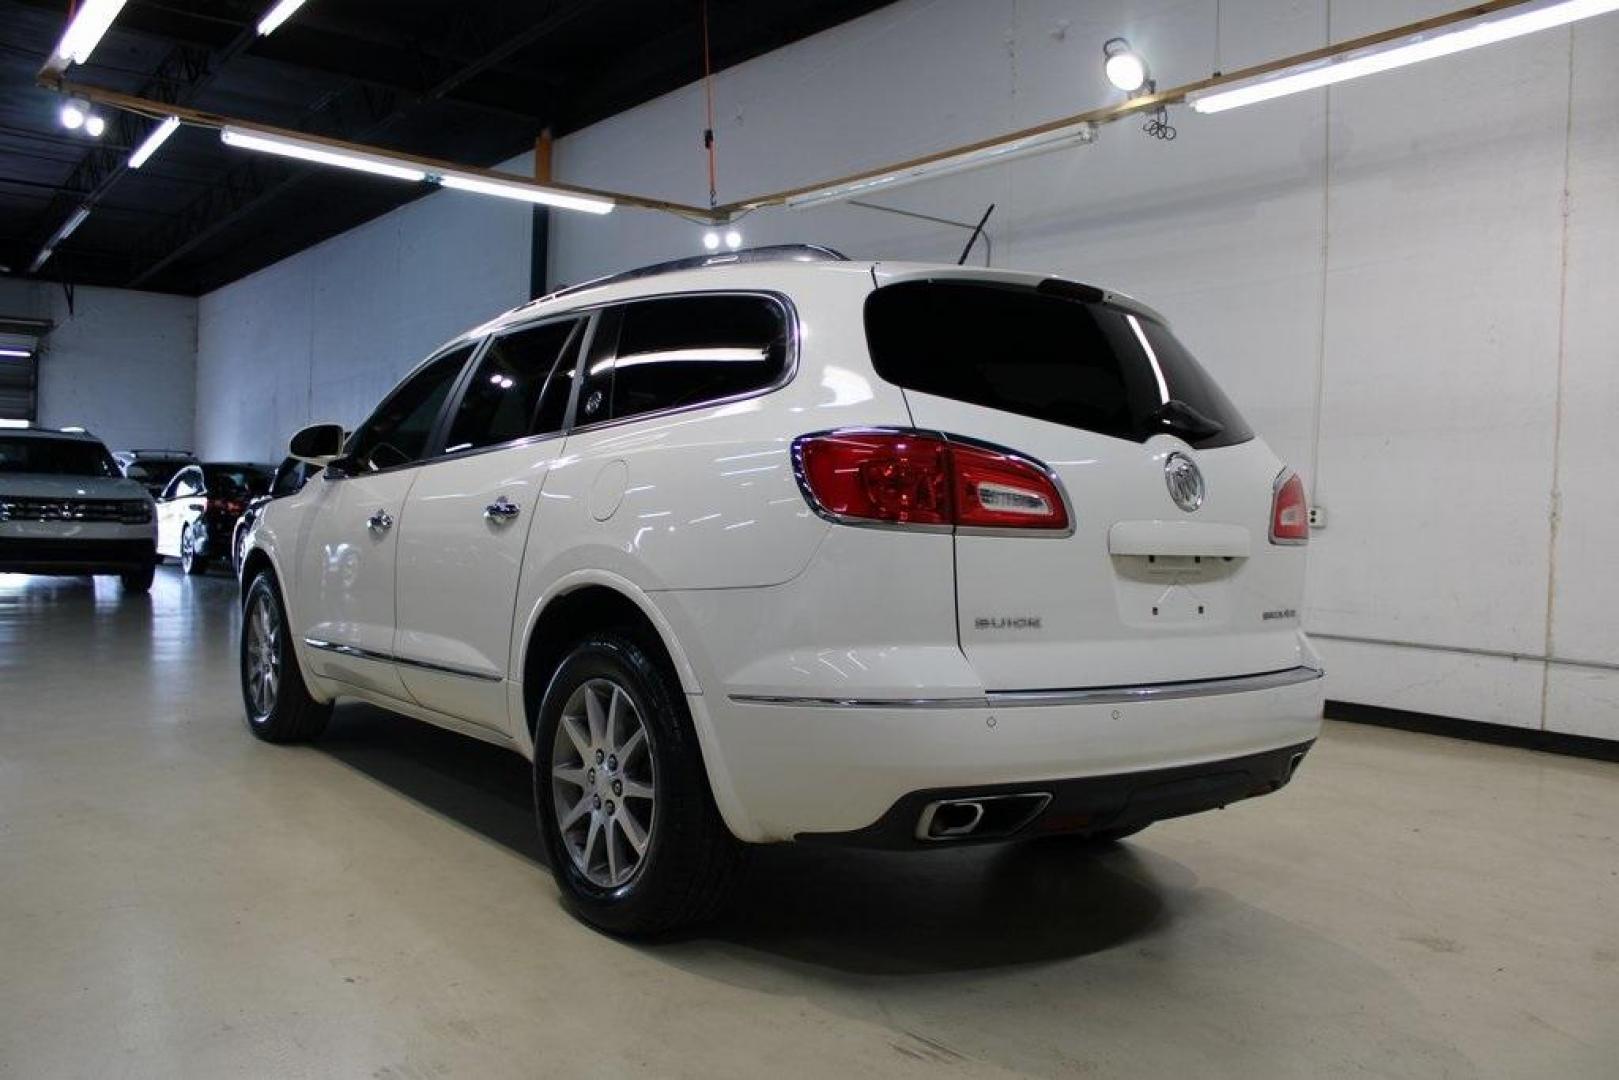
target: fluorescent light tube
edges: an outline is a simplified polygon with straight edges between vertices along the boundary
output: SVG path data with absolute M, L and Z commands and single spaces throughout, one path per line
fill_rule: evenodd
M 22 429 L 26 429 L 31 426 L 31 422 L 25 419 L 0 418 L 0 428 Z
M 607 198 L 578 195 L 533 184 L 508 182 L 466 174 L 446 173 L 437 177 L 438 182 L 446 188 L 596 214 L 606 214 L 615 207 L 614 201 Z
M 1088 121 L 1050 131 L 879 174 L 868 175 L 790 196 L 784 201 L 789 208 L 801 208 L 854 198 L 924 180 L 1094 142 L 1096 138 L 1096 126 Z
M 13 358 L 27 358 L 32 355 L 32 351 L 28 350 L 6 347 L 0 347 L 0 357 Z
M 54 247 L 48 244 L 39 251 L 29 268 L 29 273 L 35 273 L 54 255 Z
M 283 23 L 302 6 L 305 0 L 279 0 L 260 20 L 257 25 L 257 33 L 262 36 L 270 34 Z
M 87 206 L 81 206 L 70 216 L 58 230 L 50 243 L 53 246 L 71 235 L 84 221 L 88 216 L 91 209 Z
M 180 125 L 179 117 L 169 116 L 157 126 L 131 155 L 127 164 L 130 169 L 140 169 L 174 132 Z
M 85 63 L 125 4 L 125 0 L 83 0 L 57 45 L 55 55 L 58 61 L 79 64 Z
M 1270 100 L 1464 51 L 1619 10 L 1619 0 L 1547 0 L 1499 15 L 1449 26 L 1273 73 L 1244 84 L 1189 95 L 1188 102 L 1199 113 L 1214 113 Z
M 227 145 L 409 181 L 420 182 L 427 178 L 427 173 L 420 168 L 398 164 L 380 156 L 333 148 L 319 143 L 260 133 L 228 126 L 221 129 L 221 139 Z

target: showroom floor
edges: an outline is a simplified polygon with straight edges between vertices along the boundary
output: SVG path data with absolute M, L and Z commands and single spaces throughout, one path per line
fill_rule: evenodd
M 1333 723 L 1295 785 L 1275 797 L 1154 828 L 1135 841 L 1090 857 L 1039 844 L 903 856 L 772 850 L 756 860 L 733 911 L 707 931 L 660 945 L 626 945 L 591 932 L 560 911 L 530 827 L 526 765 L 515 756 L 363 707 L 341 708 L 327 739 L 311 749 L 260 745 L 243 729 L 234 673 L 234 582 L 224 575 L 189 581 L 165 567 L 149 599 L 122 597 L 112 581 L 0 578 L 0 1076 L 416 1077 L 652 1074 L 689 1076 L 978 1074 L 1612 1076 L 1619 1057 L 1619 766 Z

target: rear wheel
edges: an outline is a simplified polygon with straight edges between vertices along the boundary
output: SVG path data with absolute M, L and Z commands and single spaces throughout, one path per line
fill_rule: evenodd
M 740 860 L 741 849 L 720 818 L 709 791 L 701 756 L 680 688 L 636 640 L 608 632 L 583 641 L 562 661 L 541 703 L 536 726 L 534 772 L 536 811 L 551 865 L 566 903 L 583 920 L 610 932 L 628 935 L 652 934 L 704 918 L 720 901 Z
M 182 532 L 180 544 L 180 562 L 183 572 L 187 575 L 200 575 L 206 570 L 206 560 L 197 553 L 191 526 L 186 526 Z
M 332 707 L 314 700 L 308 691 L 292 649 L 284 608 L 273 579 L 268 572 L 257 575 L 249 588 L 244 608 L 240 648 L 240 677 L 248 725 L 257 737 L 276 744 L 314 739 L 324 730 Z

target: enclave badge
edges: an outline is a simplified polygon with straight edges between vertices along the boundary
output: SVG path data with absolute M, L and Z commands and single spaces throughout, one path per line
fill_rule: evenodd
M 1166 484 L 1171 498 L 1180 509 L 1189 512 L 1196 511 L 1202 504 L 1205 494 L 1203 477 L 1195 462 L 1185 454 L 1174 452 L 1165 460 L 1164 468 Z

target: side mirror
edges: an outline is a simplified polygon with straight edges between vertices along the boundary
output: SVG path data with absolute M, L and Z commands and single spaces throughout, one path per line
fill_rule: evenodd
M 289 456 L 310 464 L 324 467 L 342 455 L 346 437 L 342 425 L 333 423 L 310 425 L 297 432 L 289 441 Z

